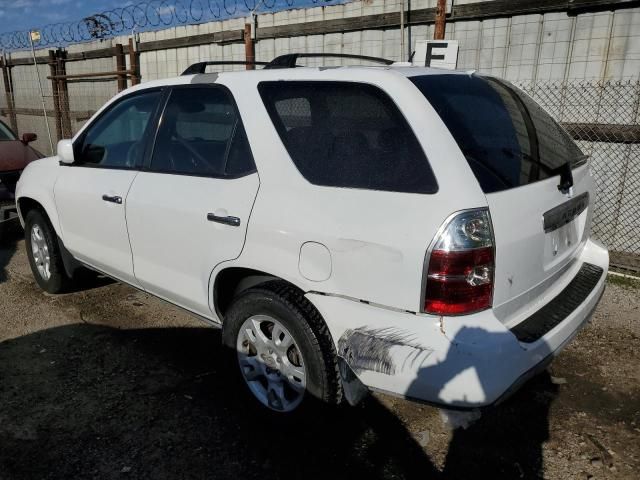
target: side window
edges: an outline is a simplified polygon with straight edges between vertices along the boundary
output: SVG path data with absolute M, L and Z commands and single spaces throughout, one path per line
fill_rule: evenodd
M 96 166 L 116 168 L 133 168 L 144 152 L 144 133 L 159 101 L 161 92 L 155 91 L 132 95 L 120 101 L 92 124 L 82 137 L 80 145 L 76 146 L 76 160 L 78 164 L 84 164 L 88 166 Z
M 1 141 L 10 140 L 8 141 L 16 140 L 16 138 L 12 131 L 1 121 L 0 122 L 0 141 Z
M 436 193 L 437 184 L 427 159 L 413 131 L 391 98 L 379 88 L 367 84 L 351 82 L 332 82 L 280 81 L 276 82 L 262 82 L 259 86 L 259 91 L 274 125 L 292 160 L 302 175 L 311 183 L 316 185 L 412 193 Z
M 254 170 L 253 159 L 245 132 L 230 94 L 221 88 L 177 88 L 173 90 L 165 108 L 157 136 L 151 163 L 151 171 L 204 176 L 238 176 Z

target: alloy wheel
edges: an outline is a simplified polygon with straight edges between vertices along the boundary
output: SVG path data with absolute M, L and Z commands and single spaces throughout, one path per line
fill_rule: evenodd
M 51 276 L 50 266 L 51 268 L 51 260 L 48 245 L 42 228 L 37 224 L 33 224 L 31 231 L 31 248 L 34 262 L 41 277 L 47 282 Z
M 247 319 L 242 325 L 239 332 L 237 342 L 237 354 L 242 375 L 249 388 L 256 398 L 264 405 L 273 410 L 281 412 L 290 412 L 299 406 L 304 396 L 306 388 L 306 368 L 301 352 L 295 339 L 280 321 L 270 316 L 264 315 L 256 315 Z

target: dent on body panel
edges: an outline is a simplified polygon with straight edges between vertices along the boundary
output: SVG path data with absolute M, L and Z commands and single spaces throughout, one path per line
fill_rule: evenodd
M 417 344 L 411 334 L 394 327 L 372 329 L 365 327 L 346 330 L 338 341 L 338 355 L 345 360 L 356 374 L 366 370 L 373 371 L 389 375 L 393 375 L 409 368 L 413 370 L 421 365 L 433 351 Z
M 340 238 L 331 245 L 331 251 L 338 255 L 343 254 L 352 255 L 356 254 L 364 257 L 375 258 L 380 258 L 381 260 L 395 262 L 393 263 L 401 262 L 403 258 L 403 254 L 401 250 L 388 245 L 356 239 L 344 238 Z

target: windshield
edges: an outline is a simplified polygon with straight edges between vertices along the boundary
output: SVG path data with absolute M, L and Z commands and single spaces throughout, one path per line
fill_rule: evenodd
M 429 101 L 446 125 L 458 144 L 485 193 L 491 193 L 521 186 L 561 174 L 567 164 L 575 166 L 585 158 L 581 151 L 565 131 L 545 111 L 526 95 L 506 82 L 492 78 L 474 75 L 444 74 L 412 77 L 410 79 Z
M 7 140 L 11 141 L 16 140 L 16 138 L 12 131 L 2 122 L 0 120 L 0 141 L 7 141 Z

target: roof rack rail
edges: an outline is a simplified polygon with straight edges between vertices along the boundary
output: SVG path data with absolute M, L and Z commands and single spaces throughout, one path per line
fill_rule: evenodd
M 389 65 L 393 64 L 393 61 L 385 58 L 367 56 L 351 54 L 329 53 L 295 53 L 278 56 L 274 59 L 263 68 L 268 69 L 291 68 L 297 67 L 296 62 L 298 58 L 306 58 L 313 57 L 324 58 L 328 57 L 335 58 L 347 58 L 364 60 Z
M 205 73 L 206 67 L 210 65 L 268 65 L 270 62 L 250 61 L 207 61 L 195 63 L 189 66 L 181 75 L 186 75 L 201 74 Z

